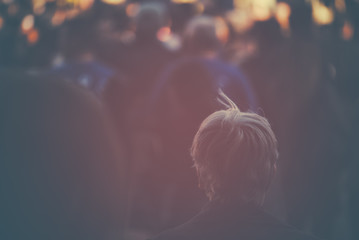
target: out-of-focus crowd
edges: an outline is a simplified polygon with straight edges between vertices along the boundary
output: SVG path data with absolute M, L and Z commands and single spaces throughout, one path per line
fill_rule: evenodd
M 319 25 L 313 20 L 313 8 L 319 1 L 311 5 L 303 1 L 282 2 L 277 4 L 278 13 L 261 20 L 252 21 L 240 12 L 233 11 L 233 1 L 205 1 L 201 4 L 177 4 L 167 1 L 145 1 L 117 6 L 110 6 L 96 1 L 92 8 L 63 23 L 55 28 L 46 28 L 38 33 L 28 32 L 24 35 L 25 43 L 15 37 L 18 33 L 4 20 L 0 34 L 0 67 L 10 71 L 25 70 L 31 75 L 49 79 L 61 79 L 86 90 L 97 97 L 108 112 L 115 127 L 128 167 L 127 175 L 128 193 L 126 228 L 129 239 L 141 234 L 151 235 L 184 222 L 197 213 L 206 201 L 204 194 L 197 187 L 197 181 L 189 151 L 195 133 L 204 118 L 220 108 L 216 100 L 218 89 L 222 89 L 243 111 L 253 111 L 268 118 L 278 139 L 280 156 L 278 173 L 265 203 L 265 208 L 278 217 L 301 229 L 315 234 L 325 239 L 359 239 L 359 201 L 358 172 L 359 168 L 358 133 L 359 61 L 359 4 L 355 1 L 343 1 L 325 1 L 333 16 L 331 24 Z M 25 32 L 27 24 L 18 19 L 8 17 L 13 25 L 20 24 Z

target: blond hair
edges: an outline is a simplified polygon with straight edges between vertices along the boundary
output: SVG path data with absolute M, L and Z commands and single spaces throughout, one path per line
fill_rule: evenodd
M 193 141 L 191 152 L 195 168 L 197 169 L 200 185 L 205 191 L 207 195 L 211 200 L 216 199 L 228 200 L 235 199 L 240 201 L 262 203 L 275 172 L 278 155 L 276 138 L 267 119 L 254 113 L 246 112 L 241 112 L 235 104 L 222 92 L 220 92 L 220 102 L 225 105 L 227 109 L 215 112 L 206 118 L 202 123 Z

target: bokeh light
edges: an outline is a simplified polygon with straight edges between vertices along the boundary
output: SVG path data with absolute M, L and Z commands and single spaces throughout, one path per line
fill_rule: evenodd
M 276 12 L 275 16 L 278 22 L 283 30 L 289 30 L 290 25 L 289 22 L 289 18 L 291 14 L 291 9 L 289 5 L 287 3 L 281 2 L 282 3 L 278 3 L 276 8 Z
M 171 29 L 168 27 L 162 27 L 162 28 L 158 30 L 157 34 L 157 38 L 161 41 L 164 42 L 168 41 L 171 37 Z
M 33 15 L 29 14 L 30 15 L 26 15 L 23 19 L 21 25 L 21 29 L 22 33 L 26 34 L 27 33 L 34 28 L 35 20 Z
M 4 25 L 4 21 L 3 17 L 0 16 L 0 31 L 2 29 Z
M 126 0 L 102 0 L 104 3 L 112 5 L 117 5 L 122 4 L 126 2 Z
M 227 13 L 226 18 L 234 29 L 235 31 L 239 33 L 244 32 L 251 28 L 253 26 L 254 22 L 249 13 L 245 11 L 241 11 L 240 9 L 236 9 Z
M 78 4 L 79 8 L 83 11 L 87 10 L 92 7 L 92 6 L 94 2 L 94 0 L 78 0 Z
M 219 17 L 218 17 L 214 20 L 216 20 L 216 33 L 221 42 L 225 44 L 226 43 L 228 42 L 229 36 L 229 29 L 226 23 L 223 18 Z
M 173 3 L 182 4 L 194 3 L 198 1 L 196 0 L 172 0 Z
M 272 17 L 273 16 L 276 5 L 276 0 L 253 0 L 252 3 L 252 13 L 254 20 L 259 21 L 265 21 Z
M 131 17 L 135 17 L 139 10 L 139 4 L 133 3 L 132 3 L 128 5 L 127 4 L 126 11 L 127 16 L 133 18 Z
M 338 11 L 342 13 L 344 13 L 346 10 L 346 5 L 345 0 L 335 0 L 335 6 Z
M 27 40 L 30 45 L 33 45 L 37 43 L 39 39 L 39 31 L 37 29 L 33 29 L 27 33 Z
M 51 20 L 51 24 L 54 26 L 58 26 L 62 24 L 66 19 L 66 13 L 64 11 L 58 10 L 54 13 L 54 14 Z
M 313 19 L 316 24 L 321 25 L 327 25 L 332 23 L 334 19 L 334 16 L 333 9 L 332 9 L 328 7 L 318 0 L 312 0 L 311 3 L 312 3 L 313 13 Z
M 33 5 L 33 10 L 35 14 L 40 15 L 44 13 L 46 9 L 45 4 L 46 6 L 46 0 L 34 0 L 32 1 Z
M 350 22 L 346 21 L 343 26 L 342 31 L 342 38 L 347 41 L 351 40 L 353 38 L 354 34 L 354 29 L 351 23 Z

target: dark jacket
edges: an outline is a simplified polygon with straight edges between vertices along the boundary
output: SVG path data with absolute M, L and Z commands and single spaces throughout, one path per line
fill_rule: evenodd
M 236 204 L 225 204 L 217 202 L 214 202 L 209 204 L 196 216 L 186 223 L 173 229 L 164 232 L 151 240 L 319 240 L 279 221 L 259 207 L 249 204 L 238 205 Z

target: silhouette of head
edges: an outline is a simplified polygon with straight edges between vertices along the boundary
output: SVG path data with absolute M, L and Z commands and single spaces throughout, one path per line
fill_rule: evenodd
M 253 113 L 245 112 L 241 112 L 231 100 L 221 92 L 221 98 L 227 103 L 228 109 L 215 112 L 206 118 L 202 123 L 194 139 L 191 152 L 196 170 L 199 178 L 200 187 L 204 189 L 208 197 L 212 200 L 247 202 L 262 204 L 265 196 L 275 172 L 278 155 L 277 148 L 277 141 L 273 132 L 268 122 L 265 118 Z
M 216 21 L 214 18 L 206 16 L 199 16 L 193 18 L 187 25 L 184 34 L 184 47 L 186 51 L 192 54 L 200 54 L 198 55 L 209 53 L 216 53 L 220 48 L 222 44 L 217 34 L 216 29 Z
M 167 21 L 167 14 L 165 6 L 163 4 L 155 2 L 146 3 L 142 4 L 140 8 L 138 13 L 135 18 L 136 32 L 136 38 L 144 40 L 151 40 L 156 38 L 158 30 L 166 25 Z
M 0 239 L 107 239 L 108 235 L 121 231 L 121 225 L 123 220 L 124 182 L 122 159 L 119 155 L 111 129 L 97 101 L 88 93 L 66 83 L 57 81 L 53 79 L 40 79 L 23 75 L 11 74 L 7 76 L 2 75 L 0 83 L 0 159 L 0 191 L 1 198 L 0 215 Z

